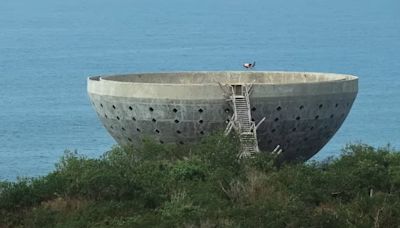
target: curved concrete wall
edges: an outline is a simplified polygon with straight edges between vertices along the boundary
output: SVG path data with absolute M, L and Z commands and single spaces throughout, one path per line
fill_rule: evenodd
M 198 141 L 198 139 L 216 130 L 225 129 L 227 121 L 232 114 L 232 109 L 226 100 L 223 92 L 218 83 L 227 84 L 253 84 L 253 92 L 250 97 L 253 118 L 257 122 L 263 118 L 267 118 L 257 131 L 260 150 L 271 151 L 276 145 L 280 145 L 284 151 L 285 159 L 308 159 L 320 150 L 340 127 L 348 113 L 356 96 L 358 88 L 358 78 L 350 75 L 295 72 L 261 72 L 247 71 L 245 72 L 200 72 L 156 73 L 90 77 L 88 81 L 88 92 L 94 108 L 103 124 L 109 132 L 119 144 L 140 144 L 143 137 L 151 137 L 161 143 L 171 143 L 186 144 Z

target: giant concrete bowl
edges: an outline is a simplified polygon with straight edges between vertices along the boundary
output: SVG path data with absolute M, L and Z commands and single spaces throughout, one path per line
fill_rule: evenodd
M 263 151 L 271 151 L 279 144 L 283 150 L 283 155 L 285 160 L 308 160 L 322 148 L 336 132 L 343 122 L 348 114 L 358 91 L 358 78 L 350 75 L 323 73 L 295 72 L 268 72 L 247 71 L 243 72 L 187 72 L 165 73 L 142 73 L 108 76 L 97 76 L 88 78 L 88 93 L 94 108 L 103 124 L 113 138 L 121 145 L 140 145 L 144 138 L 153 138 L 160 144 L 174 143 L 181 145 L 191 145 L 203 137 L 215 131 L 225 129 L 233 111 L 220 85 L 253 84 L 253 91 L 250 96 L 251 114 L 256 123 L 266 116 L 265 120 L 257 130 L 259 148 Z

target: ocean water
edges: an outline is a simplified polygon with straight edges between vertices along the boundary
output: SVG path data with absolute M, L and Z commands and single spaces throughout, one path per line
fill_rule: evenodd
M 18 176 L 33 176 L 44 175 L 51 170 L 67 148 L 91 157 L 97 157 L 112 147 L 115 143 L 100 123 L 90 105 L 86 92 L 86 77 L 92 75 L 118 73 L 193 70 L 241 70 L 242 62 L 257 61 L 257 70 L 312 71 L 354 74 L 359 76 L 359 94 L 350 114 L 341 128 L 334 137 L 314 159 L 319 159 L 338 155 L 342 147 L 348 142 L 364 142 L 378 147 L 389 143 L 400 149 L 400 0 L 300 0 L 296 1 L 282 0 L 126 0 L 71 0 L 65 1 L 43 0 L 0 0 L 0 180 L 13 180 Z

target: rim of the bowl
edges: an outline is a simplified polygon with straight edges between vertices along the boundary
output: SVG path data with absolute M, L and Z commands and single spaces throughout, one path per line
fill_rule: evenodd
M 326 72 L 317 72 L 285 71 L 169 71 L 164 72 L 137 72 L 133 73 L 113 74 L 101 75 L 93 76 L 89 76 L 88 79 L 94 81 L 101 81 L 109 83 L 128 84 L 143 84 L 166 85 L 180 85 L 184 86 L 199 85 L 217 85 L 218 81 L 199 83 L 189 83 L 167 82 L 163 82 L 141 81 L 126 81 L 114 80 L 118 77 L 139 76 L 147 76 L 149 77 L 157 75 L 171 75 L 182 76 L 190 74 L 225 74 L 229 73 L 236 74 L 249 74 L 253 73 L 276 74 L 299 75 L 303 76 L 308 75 L 322 75 L 332 77 L 332 79 L 319 81 L 292 82 L 278 83 L 266 83 L 254 81 L 250 84 L 261 85 L 284 85 L 307 84 L 322 84 L 335 82 L 342 81 L 347 81 L 358 80 L 357 76 L 349 74 L 334 73 Z M 231 85 L 238 84 L 245 84 L 232 82 Z

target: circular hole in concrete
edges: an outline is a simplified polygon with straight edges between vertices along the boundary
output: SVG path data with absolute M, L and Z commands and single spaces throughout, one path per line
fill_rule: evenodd
M 177 134 L 181 134 L 181 131 L 179 130 L 176 131 Z
M 252 107 L 251 110 L 252 112 L 253 110 L 253 112 L 257 110 L 256 107 Z
M 133 110 L 132 106 L 129 106 L 129 110 L 133 111 L 131 110 Z
M 179 123 L 179 120 L 177 119 L 176 118 L 174 122 L 176 123 Z
M 319 119 L 319 115 L 317 115 L 316 114 L 315 119 Z
M 183 141 L 179 141 L 179 144 L 183 145 L 185 143 Z
M 198 111 L 200 113 L 202 113 L 204 111 L 201 107 Z
M 150 112 L 153 112 L 154 110 L 151 106 L 149 109 Z
M 158 121 L 154 118 L 153 117 L 152 122 L 156 122 Z
M 118 119 L 116 120 L 120 120 L 120 117 L 119 116 L 115 117 Z
M 116 109 L 116 106 L 114 105 L 111 106 L 113 107 L 111 108 Z
M 301 105 L 299 107 L 300 110 L 304 109 L 304 107 L 305 106 Z
M 332 114 L 331 113 L 330 118 L 333 118 L 334 116 L 334 114 Z
M 205 134 L 204 131 L 200 131 L 200 134 L 203 135 Z
M 279 106 L 275 109 L 278 111 L 280 111 L 282 109 L 281 106 Z
M 298 129 L 295 128 L 293 128 L 292 131 L 294 132 Z
M 279 118 L 278 117 L 274 119 L 275 122 L 279 121 Z
M 131 120 L 136 121 L 136 118 L 134 117 L 131 118 L 133 119 Z
M 301 118 L 302 117 L 298 116 L 297 115 L 296 120 L 300 120 Z
M 319 106 L 320 110 L 323 106 L 323 104 L 320 104 Z
M 137 132 L 141 132 L 141 131 L 138 127 L 137 130 L 136 128 Z
M 204 121 L 202 119 L 198 121 L 201 125 Z
M 175 107 L 173 110 L 174 113 L 177 113 L 178 111 Z

